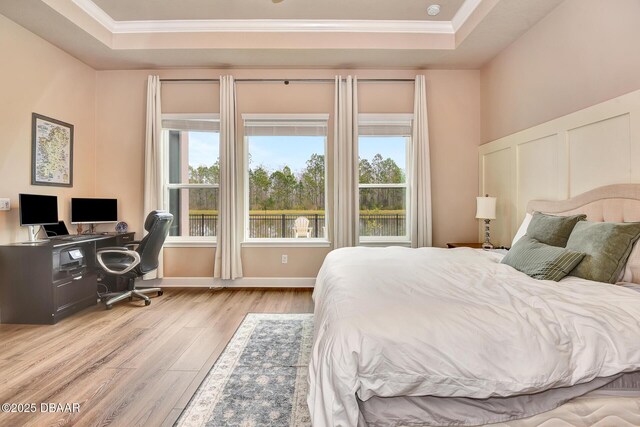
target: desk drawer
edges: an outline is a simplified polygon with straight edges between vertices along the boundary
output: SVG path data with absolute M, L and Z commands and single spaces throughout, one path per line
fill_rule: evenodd
M 85 305 L 92 300 L 94 305 L 97 300 L 97 277 L 95 272 L 76 276 L 73 279 L 54 285 L 54 307 L 56 314 L 69 309 L 74 308 L 77 304 L 81 304 Z

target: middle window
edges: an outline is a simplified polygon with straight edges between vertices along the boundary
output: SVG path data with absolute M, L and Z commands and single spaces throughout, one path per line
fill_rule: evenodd
M 326 219 L 325 212 L 326 190 L 326 155 L 328 115 L 322 114 L 259 114 L 243 114 L 246 158 L 245 193 L 245 235 L 247 239 L 276 240 L 285 239 L 299 241 L 311 239 L 326 239 Z

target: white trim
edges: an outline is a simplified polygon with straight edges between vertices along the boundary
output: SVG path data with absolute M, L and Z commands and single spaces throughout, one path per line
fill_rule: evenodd
M 230 32 L 247 32 L 274 33 L 297 32 L 323 33 L 330 32 L 353 33 L 407 33 L 430 34 L 455 34 L 455 21 L 460 27 L 482 0 L 466 0 L 452 21 L 400 20 L 350 20 L 274 19 L 184 20 L 148 20 L 116 21 L 91 0 L 72 0 L 80 9 L 113 34 L 154 33 Z
M 164 278 L 145 281 L 141 283 L 141 287 L 155 287 L 157 286 L 167 288 L 265 288 L 314 288 L 316 277 L 247 277 L 231 280 L 222 280 L 211 277 L 166 277 Z
M 482 0 L 465 0 L 454 16 L 450 22 L 454 33 L 458 31 L 466 22 L 470 17 L 479 5 L 481 4 Z
M 406 183 L 359 183 L 358 186 L 360 188 L 405 188 L 409 185 L 405 182 Z
M 241 247 L 331 247 L 331 242 L 325 239 L 319 238 L 300 238 L 296 239 L 288 238 L 282 238 L 280 239 L 248 239 L 241 243 Z
M 216 237 L 210 237 L 188 236 L 183 237 L 177 236 L 170 236 L 165 240 L 164 247 L 167 248 L 194 247 L 209 247 L 213 248 L 217 247 L 217 241 Z
M 320 33 L 334 32 L 345 33 L 407 33 L 430 34 L 454 34 L 453 25 L 448 21 L 414 21 L 392 20 L 315 20 L 271 19 L 234 19 L 230 20 L 166 20 L 144 21 L 115 21 L 113 34 L 152 33 L 207 33 L 211 32 L 248 33 L 252 32 L 261 33 L 282 33 L 297 32 Z
M 192 183 L 167 183 L 166 185 L 168 189 L 198 189 L 219 188 L 220 184 L 216 183 L 214 184 Z
M 259 121 L 327 121 L 329 120 L 329 113 L 310 114 L 300 113 L 270 114 L 242 113 L 241 116 L 244 121 L 248 121 L 252 120 Z
M 162 120 L 203 120 L 220 121 L 220 113 L 165 113 L 161 115 Z
M 89 16 L 113 34 L 116 30 L 117 22 L 101 8 L 92 1 L 90 0 L 71 0 L 75 4 L 81 9 Z
M 358 113 L 358 120 L 359 124 L 367 124 L 371 123 L 375 124 L 398 123 L 406 123 L 411 124 L 414 118 L 414 113 Z
M 411 247 L 411 242 L 406 240 L 406 237 L 402 236 L 391 236 L 387 237 L 377 236 L 361 236 L 359 242 L 358 246 L 362 246 L 385 247 L 394 246 Z M 400 239 L 395 239 L 397 237 Z

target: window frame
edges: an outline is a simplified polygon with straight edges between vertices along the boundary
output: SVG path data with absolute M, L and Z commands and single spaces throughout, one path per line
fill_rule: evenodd
M 170 183 L 169 170 L 170 170 L 169 135 L 169 131 L 186 131 L 176 127 L 162 127 L 162 141 L 164 154 L 163 163 L 164 181 L 163 185 L 164 201 L 164 209 L 169 211 L 170 196 L 170 190 L 177 189 L 217 189 L 221 188 L 219 184 L 201 184 L 179 183 Z M 165 244 L 165 247 L 196 247 L 200 246 L 209 247 L 215 247 L 217 243 L 217 236 L 167 236 Z M 220 114 L 216 113 L 177 113 L 173 114 L 161 114 L 162 121 L 167 120 L 198 120 L 220 122 Z M 217 150 L 220 152 L 220 145 Z
M 359 129 L 358 132 L 357 150 L 358 156 L 357 184 L 356 223 L 356 230 L 357 244 L 363 246 L 384 246 L 391 244 L 410 246 L 412 241 L 411 238 L 411 202 L 410 198 L 411 194 L 411 186 L 410 179 L 411 175 L 412 153 L 412 147 L 413 139 L 412 135 L 361 135 Z M 401 236 L 362 236 L 360 232 L 360 191 L 364 188 L 404 188 L 405 192 L 405 235 Z M 405 179 L 405 183 L 360 183 L 359 161 L 360 143 L 360 137 L 372 137 L 376 138 L 393 137 L 401 137 L 405 139 L 405 158 L 406 162 Z M 359 113 L 358 118 L 358 130 L 361 126 L 380 126 L 392 124 L 403 125 L 408 126 L 413 129 L 414 114 L 393 113 L 373 114 Z
M 329 114 L 325 113 L 308 114 L 302 113 L 268 114 L 242 113 L 243 143 L 243 183 L 242 187 L 243 197 L 243 221 L 242 246 L 247 247 L 329 247 L 329 224 L 331 219 L 328 203 L 329 187 L 328 136 Z M 325 168 L 324 169 L 325 180 L 324 197 L 325 233 L 324 237 L 296 238 L 250 238 L 250 210 L 249 159 L 249 138 L 246 134 L 246 128 L 245 121 L 263 121 L 267 123 L 280 122 L 287 122 L 291 123 L 309 121 L 321 121 L 325 122 L 327 130 L 323 143 Z

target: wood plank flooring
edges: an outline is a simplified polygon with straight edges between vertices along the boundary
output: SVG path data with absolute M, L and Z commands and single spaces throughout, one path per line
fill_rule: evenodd
M 172 426 L 175 421 L 230 339 L 246 314 L 252 312 L 295 313 L 312 312 L 311 289 L 237 289 L 219 290 L 167 288 L 163 296 L 154 298 L 148 308 L 138 301 L 117 304 L 108 312 L 101 306 L 88 309 L 54 325 L 0 325 L 0 403 L 37 403 L 37 413 L 0 413 L 0 426 Z M 39 411 L 41 403 L 80 403 L 80 410 L 76 413 L 44 413 Z

